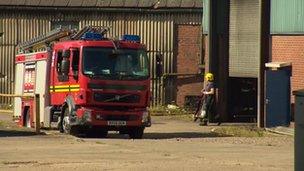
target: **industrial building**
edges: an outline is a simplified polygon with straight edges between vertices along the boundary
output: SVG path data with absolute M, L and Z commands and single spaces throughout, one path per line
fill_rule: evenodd
M 94 0 L 90 1 L 80 0 L 65 0 L 61 1 L 53 0 L 45 1 L 23 0 L 18 1 L 8 0 L 0 3 L 0 32 L 4 33 L 0 41 L 0 72 L 4 77 L 0 78 L 0 93 L 13 93 L 14 86 L 14 57 L 18 43 L 25 41 L 49 31 L 59 26 L 66 26 L 74 28 L 81 28 L 86 25 L 110 26 L 111 30 L 109 34 L 110 37 L 119 37 L 123 34 L 137 34 L 141 36 L 142 40 L 147 46 L 151 63 L 153 105 L 175 103 L 180 106 L 191 105 L 202 87 L 202 71 L 212 71 L 215 75 L 217 89 L 216 94 L 216 112 L 220 114 L 223 121 L 236 121 L 257 122 L 259 126 L 265 126 L 265 122 L 268 115 L 266 102 L 267 90 L 265 74 L 268 69 L 264 65 L 269 62 L 280 62 L 291 63 L 291 83 L 290 92 L 304 87 L 303 69 L 304 59 L 304 2 L 300 0 L 175 0 L 155 0 L 151 1 L 139 0 L 124 0 L 120 1 L 108 0 Z M 159 51 L 163 56 L 164 77 L 160 78 L 155 77 L 155 55 Z M 11 100 L 7 98 L 0 98 L 0 104 L 10 104 Z M 290 94 L 290 99 L 286 99 L 286 104 L 291 98 L 291 106 L 295 100 Z M 285 115 L 290 115 L 288 109 Z
M 304 19 L 304 2 L 300 0 L 232 0 L 228 1 L 222 0 L 204 0 L 204 7 L 203 26 L 204 40 L 208 40 L 203 44 L 209 51 L 205 55 L 206 67 L 208 71 L 214 72 L 217 77 L 216 82 L 218 86 L 218 91 L 217 110 L 225 120 L 235 121 L 250 120 L 256 120 L 259 126 L 267 126 L 269 119 L 273 122 L 280 122 L 283 120 L 290 120 L 290 116 L 293 108 L 288 104 L 294 102 L 291 91 L 304 87 L 304 81 L 303 77 L 304 71 L 303 65 L 304 61 L 303 57 L 304 53 L 303 35 L 304 31 L 303 23 Z M 280 85 L 285 84 L 284 80 L 277 79 L 277 84 L 270 84 L 269 81 L 275 80 L 269 77 L 267 73 L 270 69 L 265 66 L 269 62 L 292 64 L 288 68 L 290 75 L 287 74 L 286 87 L 281 89 Z M 281 104 L 287 105 L 284 109 L 280 111 Z M 284 98 L 277 96 L 274 95 L 284 94 Z M 291 75 L 291 84 L 287 83 Z M 277 91 L 271 91 L 269 90 L 280 89 Z M 276 117 L 280 115 L 285 117 Z
M 152 105 L 172 103 L 176 103 L 181 106 L 184 105 L 185 98 L 189 96 L 198 95 L 202 85 L 202 76 L 200 73 L 203 69 L 203 56 L 201 27 L 203 6 L 201 0 L 160 1 L 156 0 L 123 0 L 119 1 L 113 0 L 50 0 L 46 1 L 26 0 L 8 0 L 6 1 L 0 1 L 0 33 L 3 32 L 3 35 L 0 39 L 0 72 L 3 76 L 0 80 L 0 93 L 10 94 L 14 92 L 14 57 L 17 52 L 17 45 L 20 43 L 46 33 L 59 26 L 68 27 L 79 29 L 87 25 L 102 26 L 110 27 L 109 37 L 118 38 L 123 34 L 136 34 L 141 36 L 142 43 L 146 44 L 149 55 L 151 66 L 153 100 Z M 155 56 L 159 51 L 163 56 L 164 79 L 155 77 Z M 11 104 L 12 100 L 8 98 L 0 97 L 0 104 Z

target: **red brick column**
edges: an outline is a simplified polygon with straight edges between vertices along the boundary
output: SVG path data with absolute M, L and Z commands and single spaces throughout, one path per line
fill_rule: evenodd
M 201 44 L 202 46 L 201 39 L 201 29 L 199 25 L 191 26 L 193 25 L 179 25 L 177 30 L 178 34 L 177 61 L 177 73 L 182 73 L 192 74 L 199 73 L 199 65 L 201 62 Z M 176 102 L 178 106 L 184 106 L 185 96 L 190 95 L 200 95 L 200 91 L 203 86 L 203 76 L 178 76 L 177 79 L 177 102 Z
M 303 89 L 304 87 L 304 35 L 302 36 L 293 36 L 287 35 L 289 36 L 272 36 L 272 57 L 271 61 L 276 62 L 274 61 L 281 62 L 291 62 L 292 64 L 292 68 L 291 87 L 292 91 L 299 89 Z M 294 98 L 292 95 L 291 99 L 292 103 L 294 102 Z

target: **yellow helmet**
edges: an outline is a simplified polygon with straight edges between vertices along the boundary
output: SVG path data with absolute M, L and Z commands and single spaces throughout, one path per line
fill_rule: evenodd
M 205 78 L 207 81 L 213 81 L 214 79 L 214 77 L 212 73 L 206 73 Z

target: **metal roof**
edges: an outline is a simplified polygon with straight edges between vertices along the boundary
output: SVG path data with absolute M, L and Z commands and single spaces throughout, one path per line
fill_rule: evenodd
M 7 6 L 30 7 L 75 7 L 85 7 L 106 8 L 203 8 L 203 5 L 202 0 L 0 0 L 0 6 Z

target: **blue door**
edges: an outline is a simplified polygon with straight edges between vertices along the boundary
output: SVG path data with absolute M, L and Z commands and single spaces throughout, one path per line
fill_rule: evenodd
M 266 97 L 265 101 L 266 107 L 266 127 L 287 126 L 290 124 L 290 70 L 286 69 L 281 69 L 283 70 L 267 70 L 266 73 Z

